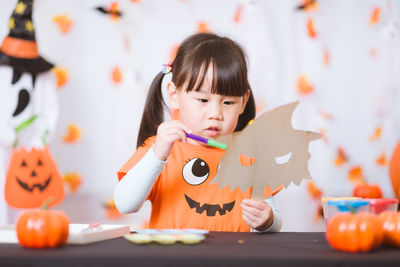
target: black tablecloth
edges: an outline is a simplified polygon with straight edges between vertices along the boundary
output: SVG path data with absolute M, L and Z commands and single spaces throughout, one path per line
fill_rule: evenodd
M 199 266 L 203 267 L 208 266 L 269 266 L 273 267 L 286 266 L 360 266 L 364 267 L 377 266 L 381 267 L 400 266 L 400 248 L 380 248 L 374 251 L 367 253 L 352 254 L 334 251 L 327 244 L 323 233 L 273 233 L 267 234 L 245 233 L 230 233 L 212 232 L 203 242 L 197 245 L 186 245 L 178 244 L 166 246 L 154 244 L 146 245 L 136 245 L 122 238 L 83 245 L 67 245 L 59 249 L 37 250 L 25 249 L 16 244 L 0 244 L 0 266 L 36 266 L 40 267 L 51 266 L 59 267 L 64 266 L 74 267 L 83 266 L 110 266 L 114 267 L 133 266 Z

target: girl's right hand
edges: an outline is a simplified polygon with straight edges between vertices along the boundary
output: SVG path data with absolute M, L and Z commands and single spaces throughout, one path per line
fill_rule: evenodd
M 191 133 L 191 130 L 186 126 L 180 122 L 176 120 L 164 122 L 159 125 L 157 131 L 156 142 L 154 146 L 154 153 L 159 160 L 165 161 L 169 155 L 174 142 L 179 140 L 183 142 L 187 142 L 187 138 L 185 132 Z

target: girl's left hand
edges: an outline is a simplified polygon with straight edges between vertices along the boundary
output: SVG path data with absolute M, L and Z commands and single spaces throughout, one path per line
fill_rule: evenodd
M 263 200 L 243 199 L 242 204 L 241 202 L 243 220 L 252 228 L 258 231 L 262 231 L 266 230 L 271 227 L 274 220 L 273 212 L 271 207 Z

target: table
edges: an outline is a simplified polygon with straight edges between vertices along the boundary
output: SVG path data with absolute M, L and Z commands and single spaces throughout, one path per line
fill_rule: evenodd
M 237 233 L 211 232 L 205 241 L 197 245 L 187 245 L 177 244 L 170 246 L 164 246 L 155 244 L 145 245 L 136 245 L 121 237 L 116 239 L 84 245 L 67 245 L 59 249 L 37 250 L 31 250 L 25 249 L 16 244 L 0 244 L 0 265 L 9 267 L 18 266 L 54 266 L 58 267 L 67 266 L 71 267 L 88 266 L 110 266 L 114 267 L 135 266 L 191 266 L 242 266 L 246 267 L 255 266 L 269 266 L 273 267 L 286 266 L 350 266 L 354 267 L 359 266 L 365 267 L 380 266 L 400 266 L 400 248 L 386 248 L 382 247 L 369 253 L 352 254 L 334 251 L 327 244 L 323 233 L 292 233 L 288 232 L 263 234 L 249 233 Z

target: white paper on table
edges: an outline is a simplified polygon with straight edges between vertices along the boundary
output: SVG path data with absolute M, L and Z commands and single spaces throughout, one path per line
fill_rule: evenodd
M 69 235 L 67 240 L 67 244 L 85 244 L 107 240 L 123 236 L 130 233 L 128 225 L 101 225 L 101 228 L 95 228 L 92 230 L 87 230 L 90 224 L 69 224 Z M 7 225 L 9 226 L 0 227 L 0 243 L 18 243 L 18 241 L 14 225 Z

